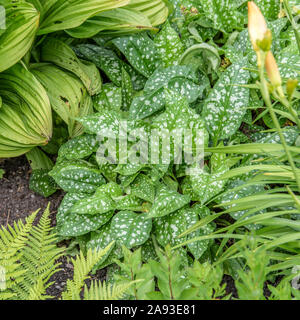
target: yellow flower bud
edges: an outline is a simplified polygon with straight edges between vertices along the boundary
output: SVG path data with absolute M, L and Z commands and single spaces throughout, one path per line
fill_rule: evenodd
M 276 88 L 280 95 L 283 95 L 282 88 L 282 81 L 278 67 L 278 66 L 272 52 L 270 50 L 267 54 L 265 63 L 265 67 L 270 81 L 274 88 Z
M 258 7 L 254 2 L 250 1 L 249 3 L 248 1 L 248 25 L 249 35 L 253 46 L 255 51 L 259 53 L 260 49 L 258 45 L 258 42 L 262 42 L 265 38 L 266 34 L 268 34 L 268 30 L 266 21 L 259 8 Z

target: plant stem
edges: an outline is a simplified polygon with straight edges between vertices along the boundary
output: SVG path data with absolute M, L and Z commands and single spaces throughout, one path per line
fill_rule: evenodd
M 300 120 L 297 112 L 292 106 L 290 102 L 285 98 L 283 98 L 277 95 L 274 95 L 274 96 L 280 103 L 286 107 L 294 118 L 297 125 L 300 130 Z
M 293 15 L 290 7 L 289 2 L 288 0 L 283 0 L 284 5 L 287 15 L 288 18 L 293 28 L 295 35 L 299 52 L 300 54 L 300 35 L 298 29 L 298 28 L 293 17 Z
M 293 158 L 289 150 L 284 136 L 280 125 L 275 112 L 274 111 L 271 101 L 268 87 L 267 82 L 264 75 L 264 68 L 266 57 L 266 53 L 261 51 L 262 60 L 261 58 L 262 63 L 257 67 L 259 67 L 259 71 L 261 84 L 261 92 L 264 100 L 268 108 L 270 115 L 278 133 L 280 137 L 280 139 L 285 151 L 289 162 L 294 174 L 297 184 L 300 193 L 300 174 L 298 177 L 297 170 L 297 169 L 293 160 Z

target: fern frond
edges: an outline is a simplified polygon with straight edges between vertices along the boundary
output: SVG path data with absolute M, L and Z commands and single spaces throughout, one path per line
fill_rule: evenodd
M 136 280 L 138 281 L 133 281 L 125 283 L 119 284 L 112 284 L 114 285 L 109 284 L 107 285 L 105 281 L 102 282 L 92 281 L 90 288 L 89 288 L 85 284 L 84 293 L 84 300 L 117 300 L 122 299 L 125 293 L 127 293 L 128 289 L 133 285 L 136 283 L 142 281 L 140 280 Z
M 80 300 L 80 293 L 84 285 L 84 281 L 88 278 L 88 275 L 92 270 L 95 265 L 99 263 L 102 258 L 106 256 L 106 255 L 111 249 L 115 242 L 110 243 L 105 249 L 99 251 L 95 250 L 89 249 L 85 258 L 82 252 L 77 256 L 76 260 L 72 259 L 71 260 L 74 266 L 74 276 L 73 280 L 67 280 L 67 288 L 65 292 L 63 292 L 62 297 L 63 300 Z
M 32 288 L 34 288 L 35 296 L 41 296 L 46 290 L 48 281 L 52 275 L 58 271 L 59 264 L 54 262 L 62 256 L 63 249 L 57 247 L 56 242 L 57 236 L 53 233 L 51 233 L 52 229 L 51 225 L 49 204 L 39 221 L 38 225 L 33 227 L 28 237 L 28 241 L 27 246 L 24 247 L 22 251 L 22 256 L 19 262 L 22 264 L 23 268 L 27 270 L 24 276 L 24 280 L 21 285 L 18 286 L 19 295 L 23 297 L 30 296 L 32 293 Z M 37 291 L 39 288 L 41 291 Z
M 0 264 L 1 268 L 5 271 L 5 290 L 0 291 L 0 299 L 17 298 L 17 294 L 13 291 L 14 287 L 23 281 L 26 270 L 20 265 L 19 261 L 22 257 L 22 250 L 26 245 L 28 241 L 28 237 L 32 229 L 32 225 L 38 212 L 37 210 L 36 212 L 32 214 L 25 220 L 25 224 L 20 220 L 14 223 L 14 227 L 8 226 L 7 230 L 2 226 L 0 230 Z

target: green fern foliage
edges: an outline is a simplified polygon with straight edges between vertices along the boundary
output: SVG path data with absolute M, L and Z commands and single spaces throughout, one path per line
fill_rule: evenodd
M 27 300 L 35 298 L 37 299 L 48 298 L 46 295 L 46 290 L 51 284 L 49 281 L 50 277 L 56 272 L 59 265 L 55 262 L 62 254 L 62 249 L 56 246 L 57 236 L 52 232 L 49 207 L 49 205 L 40 219 L 38 225 L 34 226 L 33 223 L 37 215 L 38 211 L 29 216 L 24 224 L 20 221 L 14 224 L 14 228 L 10 226 L 6 229 L 2 226 L 0 234 L 0 266 L 5 272 L 5 290 L 0 291 L 0 299 Z
M 104 281 L 102 282 L 92 281 L 90 288 L 88 288 L 86 284 L 85 286 L 84 293 L 84 300 L 119 300 L 123 298 L 125 294 L 132 285 L 139 281 L 133 281 L 128 283 L 114 284 L 112 285 L 108 284 Z
M 110 243 L 105 249 L 100 251 L 89 249 L 86 258 L 81 251 L 77 258 L 78 259 L 71 259 L 74 266 L 74 275 L 73 280 L 67 280 L 67 288 L 65 292 L 63 292 L 62 297 L 63 300 L 80 300 L 80 294 L 84 285 L 84 281 L 89 278 L 89 274 L 92 270 L 103 258 L 107 256 L 111 249 L 115 242 Z

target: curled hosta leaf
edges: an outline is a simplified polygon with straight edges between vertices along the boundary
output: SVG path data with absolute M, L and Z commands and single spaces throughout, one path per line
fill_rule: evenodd
M 76 203 L 81 201 L 86 198 L 87 194 L 82 194 L 78 193 L 68 193 L 64 198 L 58 210 L 57 219 L 57 228 L 58 234 L 67 237 L 78 236 L 86 234 L 90 232 L 98 229 L 109 221 L 113 215 L 113 212 L 103 214 L 93 215 L 84 215 L 73 213 L 71 212 L 72 208 Z
M 233 135 L 239 128 L 247 110 L 249 99 L 249 89 L 240 86 L 248 83 L 251 74 L 243 68 L 246 66 L 246 61 L 242 60 L 228 68 L 217 82 L 206 101 L 203 112 L 207 128 L 214 138 L 215 142 L 219 139 L 226 139 Z
M 77 160 L 79 161 L 68 161 L 57 163 L 53 170 L 49 173 L 54 179 L 59 186 L 64 190 L 68 192 L 92 193 L 100 186 L 105 183 L 105 180 L 101 174 L 101 172 L 88 162 Z
M 68 126 L 68 129 L 70 137 L 74 137 L 80 135 L 82 132 L 82 126 L 74 118 L 86 116 L 87 115 L 93 112 L 93 108 L 92 101 L 81 81 L 74 75 L 68 72 L 66 72 L 53 65 L 45 64 L 32 65 L 31 70 L 34 74 L 44 86 L 50 99 L 51 105 L 54 110 Z
M 59 1 L 52 2 L 52 6 L 48 9 L 41 24 L 38 34 L 41 35 L 61 30 L 69 29 L 74 28 L 80 25 L 86 20 L 96 14 L 109 10 L 123 6 L 128 4 L 129 0 L 113 0 L 115 1 L 107 0 L 67 0 L 69 1 L 61 0 L 57 0 Z
M 18 64 L 0 74 L 0 96 L 2 96 L 0 107 L 0 158 L 13 157 L 21 155 L 27 152 L 34 147 L 39 146 L 46 145 L 50 139 L 52 134 L 52 117 L 49 99 L 45 90 L 31 72 L 24 68 L 21 64 Z
M 130 108 L 130 114 L 133 119 L 139 118 L 140 119 L 146 118 L 160 110 L 165 106 L 165 95 L 164 97 L 165 88 L 167 88 L 186 97 L 189 103 L 194 102 L 202 93 L 204 88 L 198 84 L 198 79 L 193 69 L 189 66 L 173 66 L 166 69 L 157 69 L 153 75 L 148 80 L 144 89 L 143 95 L 135 98 L 134 99 Z
M 181 208 L 190 202 L 190 197 L 186 195 L 182 195 L 172 190 L 171 190 L 164 186 L 161 186 L 157 192 L 153 205 L 149 213 L 148 214 L 148 218 L 162 217 L 167 215 Z
M 143 244 L 148 240 L 152 227 L 152 221 L 148 219 L 145 214 L 138 214 L 128 211 L 122 211 L 115 215 L 111 224 L 111 230 L 113 231 L 114 237 L 117 241 L 124 245 L 129 249 Z
M 39 13 L 33 5 L 23 1 L 14 1 L 2 0 L 0 4 L 5 10 L 5 19 L 6 17 L 5 30 L 1 27 L 2 22 L 0 20 L 0 72 L 4 71 L 12 66 L 25 56 L 25 55 L 30 48 L 34 40 L 36 31 L 38 30 L 39 22 Z
M 110 35 L 114 36 L 136 32 L 140 32 L 141 30 L 154 29 L 149 19 L 144 15 L 140 12 L 125 7 L 123 8 L 119 8 L 101 13 L 89 19 L 77 28 L 68 30 L 66 32 L 73 37 L 78 38 L 90 38 L 100 33 L 100 35 Z
M 72 49 L 66 44 L 62 41 L 58 39 L 52 38 L 47 38 L 42 47 L 41 52 L 41 60 L 47 62 L 51 62 L 71 72 L 79 77 L 83 83 L 90 94 L 91 95 L 97 94 L 101 91 L 101 87 L 102 83 L 101 79 L 100 74 L 97 68 L 93 63 L 86 61 L 82 61 L 78 59 Z

